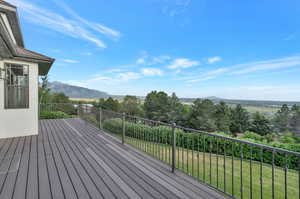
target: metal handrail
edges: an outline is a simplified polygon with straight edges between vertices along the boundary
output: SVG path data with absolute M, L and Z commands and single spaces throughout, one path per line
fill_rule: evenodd
M 300 153 L 299 152 L 295 152 L 280 148 L 276 147 L 273 147 L 261 144 L 251 142 L 230 137 L 222 136 L 224 135 L 219 135 L 203 131 L 185 127 L 177 125 L 175 125 L 175 128 L 185 130 L 183 131 L 188 131 L 196 133 L 207 134 L 205 135 L 210 136 L 225 139 L 231 141 L 240 143 L 254 146 L 261 147 L 265 149 L 275 150 L 277 152 L 281 152 L 286 153 L 300 157 Z M 164 122 L 148 119 L 136 116 L 126 115 L 126 117 L 138 119 L 150 122 L 154 122 L 159 124 L 171 127 L 174 125 Z M 122 113 L 104 109 L 101 110 L 105 111 L 110 112 L 115 114 L 122 115 Z

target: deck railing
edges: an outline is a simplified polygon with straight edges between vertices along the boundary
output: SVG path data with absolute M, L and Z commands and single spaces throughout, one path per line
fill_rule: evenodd
M 277 198 L 292 199 L 296 198 L 300 199 L 300 153 L 290 151 L 265 145 L 249 142 L 215 134 L 165 123 L 146 119 L 126 114 L 83 105 L 79 105 L 77 108 L 78 115 L 83 119 L 93 124 L 111 134 L 119 139 L 124 143 L 129 144 L 138 149 L 169 165 L 171 171 L 179 170 L 187 174 L 195 179 L 216 189 L 233 198 Z

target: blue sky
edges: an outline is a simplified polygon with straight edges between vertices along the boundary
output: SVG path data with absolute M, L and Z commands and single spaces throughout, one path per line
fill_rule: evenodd
M 271 100 L 300 100 L 300 0 L 260 0 L 244 1 L 228 0 L 224 1 L 216 0 L 133 0 L 129 1 L 119 0 L 90 0 L 86 1 L 78 0 L 7 0 L 18 7 L 21 24 L 27 48 L 43 53 L 56 59 L 49 75 L 51 81 L 60 81 L 72 84 L 100 90 L 113 94 L 121 94 L 144 95 L 153 90 L 162 90 L 169 93 L 174 92 L 181 97 L 195 97 L 216 96 L 225 98 Z

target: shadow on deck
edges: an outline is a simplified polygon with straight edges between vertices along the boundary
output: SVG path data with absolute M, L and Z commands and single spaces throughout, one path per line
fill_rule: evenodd
M 201 198 L 205 199 L 216 198 L 226 198 L 214 190 L 202 184 L 179 172 L 175 174 L 171 173 L 170 168 L 161 162 L 150 157 L 126 145 L 122 145 L 119 141 L 79 119 L 63 119 L 61 120 L 44 120 L 40 121 L 40 131 L 38 136 L 32 136 L 4 139 L 0 139 L 0 199 L 6 198 L 49 199 L 68 198 L 73 199 L 78 198 L 83 199 L 94 198 L 92 199 L 106 198 L 110 199 L 115 198 L 191 198 Z

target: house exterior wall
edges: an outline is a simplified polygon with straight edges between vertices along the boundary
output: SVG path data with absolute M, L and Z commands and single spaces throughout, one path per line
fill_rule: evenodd
M 16 61 L 14 60 L 0 60 L 0 67 L 4 69 L 4 63 L 12 63 L 28 65 L 29 67 L 29 109 L 5 109 L 4 86 L 4 80 L 0 80 L 0 138 L 16 137 L 21 136 L 34 135 L 38 134 L 38 65 L 34 63 Z

